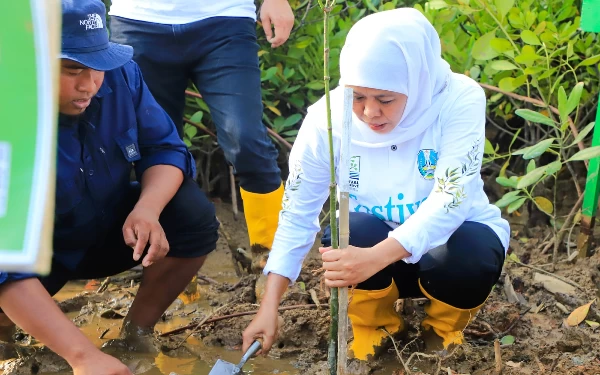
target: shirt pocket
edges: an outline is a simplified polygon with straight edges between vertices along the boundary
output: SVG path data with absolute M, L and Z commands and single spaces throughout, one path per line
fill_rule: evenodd
M 125 132 L 115 137 L 115 140 L 121 152 L 127 161 L 132 163 L 141 159 L 141 155 L 138 142 L 138 138 L 137 129 L 131 128 Z

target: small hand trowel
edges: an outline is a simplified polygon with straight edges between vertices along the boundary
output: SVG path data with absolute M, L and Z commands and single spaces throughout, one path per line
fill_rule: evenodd
M 238 365 L 219 359 L 215 364 L 208 375 L 235 375 L 242 374 L 242 368 L 249 359 L 257 352 L 261 349 L 262 345 L 262 341 L 260 338 L 253 342 L 253 343 L 242 357 L 242 358 Z

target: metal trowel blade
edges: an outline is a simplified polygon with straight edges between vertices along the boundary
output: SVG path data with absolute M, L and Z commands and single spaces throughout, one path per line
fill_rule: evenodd
M 219 359 L 215 364 L 211 370 L 209 374 L 210 375 L 229 375 L 236 374 L 236 366 L 232 363 Z

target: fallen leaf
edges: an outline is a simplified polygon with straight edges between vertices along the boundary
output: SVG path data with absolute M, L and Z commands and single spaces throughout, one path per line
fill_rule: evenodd
M 576 326 L 578 325 L 585 320 L 591 306 L 595 301 L 596 300 L 594 300 L 586 304 L 575 309 L 569 316 L 566 321 L 569 326 Z
M 514 344 L 515 340 L 515 337 L 511 335 L 508 335 L 501 338 L 500 343 L 503 345 L 510 345 Z
M 513 304 L 521 302 L 512 284 L 511 278 L 507 273 L 505 277 L 504 287 L 504 291 L 506 295 L 508 302 Z
M 84 286 L 84 290 L 95 290 L 100 286 L 100 282 L 98 280 L 92 279 Z
M 520 368 L 522 364 L 522 362 L 520 362 L 516 363 L 512 361 L 508 361 L 507 363 L 506 361 L 506 365 L 512 368 Z
M 513 260 L 511 261 L 521 262 L 518 256 L 513 252 L 514 253 L 511 253 L 508 257 L 508 259 Z
M 543 287 L 547 290 L 552 293 L 574 294 L 576 292 L 576 288 L 567 283 L 550 276 L 539 273 L 535 273 L 534 278 L 534 282 L 538 282 L 542 283 Z
M 594 330 L 598 328 L 599 326 L 600 328 L 600 323 L 594 321 L 586 320 L 585 322 Z

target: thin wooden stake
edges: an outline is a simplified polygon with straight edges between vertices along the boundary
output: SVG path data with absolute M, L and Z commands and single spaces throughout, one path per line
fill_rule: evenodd
M 495 368 L 496 372 L 495 375 L 500 375 L 502 374 L 503 366 L 501 355 L 500 341 L 497 338 L 494 342 L 495 366 L 496 364 Z
M 340 173 L 339 190 L 340 194 L 339 213 L 339 245 L 341 249 L 349 247 L 349 182 L 350 160 L 350 151 L 352 119 L 353 89 L 345 87 L 344 92 L 343 123 L 342 127 L 339 169 Z M 339 288 L 338 295 L 338 347 L 337 370 L 337 375 L 346 375 L 347 371 L 347 353 L 348 331 L 348 287 Z

